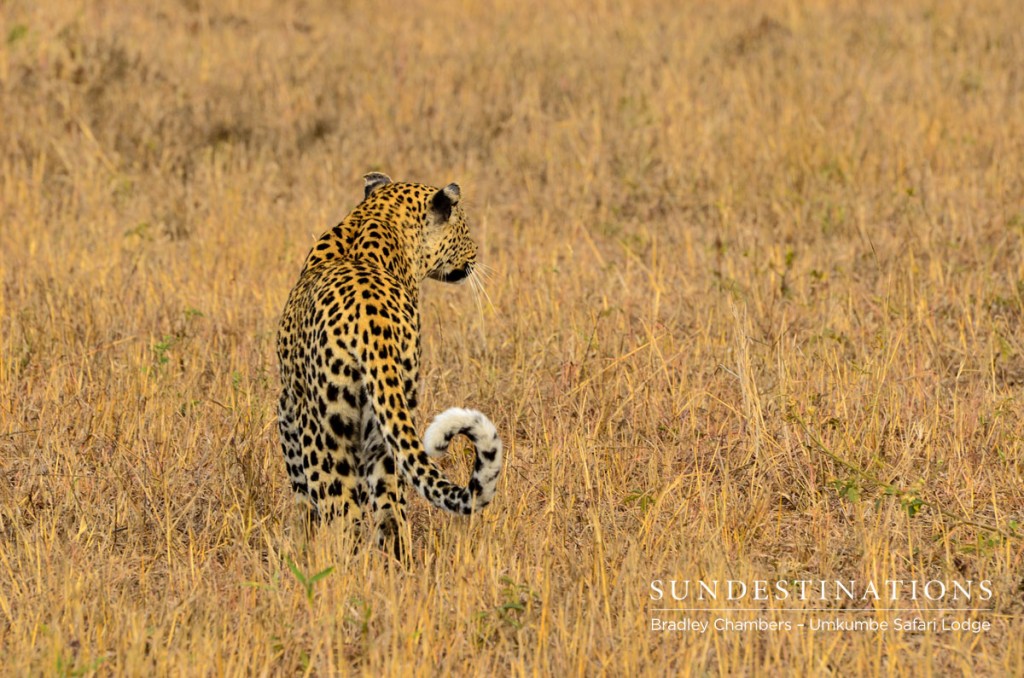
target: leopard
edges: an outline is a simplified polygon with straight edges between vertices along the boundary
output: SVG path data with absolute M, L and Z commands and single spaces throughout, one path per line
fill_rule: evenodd
M 377 546 L 403 557 L 407 484 L 434 507 L 459 515 L 475 514 L 492 502 L 502 468 L 503 443 L 493 422 L 478 410 L 452 407 L 437 415 L 419 438 L 414 420 L 418 399 L 421 353 L 420 287 L 427 279 L 452 284 L 464 283 L 476 272 L 478 246 L 470 236 L 467 215 L 461 203 L 461 188 L 454 182 L 440 188 L 418 183 L 393 181 L 385 173 L 366 173 L 362 200 L 342 221 L 315 240 L 281 314 L 276 344 L 281 384 L 277 422 L 288 479 L 297 502 L 305 507 L 307 523 L 313 527 L 339 519 L 354 527 L 373 521 Z M 469 483 L 463 487 L 449 480 L 433 461 L 446 453 L 454 437 L 465 436 L 476 452 Z

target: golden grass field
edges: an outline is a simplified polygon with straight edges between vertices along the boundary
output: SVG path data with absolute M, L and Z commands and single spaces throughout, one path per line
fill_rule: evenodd
M 763 674 L 1021 675 L 1024 671 L 1024 32 L 1024 3 L 931 0 L 900 2 L 486 2 L 12 1 L 0 6 L 0 672 L 9 675 L 552 675 Z M 351 553 L 352 534 L 326 528 L 308 540 L 287 486 L 275 420 L 278 380 L 274 344 L 279 314 L 313 239 L 356 205 L 369 170 L 436 185 L 459 181 L 489 275 L 484 298 L 467 286 L 423 285 L 424 376 L 419 425 L 447 406 L 477 407 L 494 419 L 506 443 L 506 466 L 495 502 L 472 521 L 443 514 L 411 496 L 412 562 L 405 568 L 372 547 Z M 651 580 L 991 581 L 990 601 L 889 601 L 748 601 L 730 620 L 945 618 L 992 623 L 989 631 L 652 632 Z M 469 477 L 468 452 L 441 463 L 457 481 Z M 810 613 L 816 606 L 864 612 Z

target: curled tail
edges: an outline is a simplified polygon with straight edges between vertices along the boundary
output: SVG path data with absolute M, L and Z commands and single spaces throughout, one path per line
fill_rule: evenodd
M 435 506 L 453 513 L 466 515 L 483 508 L 492 501 L 501 467 L 502 443 L 492 422 L 478 411 L 453 408 L 439 414 L 428 428 L 422 442 L 412 425 L 412 416 L 399 380 L 393 376 L 395 368 L 385 360 L 372 363 L 369 402 L 385 443 L 395 459 L 396 472 L 401 473 L 423 498 Z M 451 439 L 458 434 L 466 435 L 476 447 L 476 460 L 470 481 L 466 487 L 461 487 L 449 481 L 430 460 L 430 456 L 439 456 L 444 454 Z
M 493 423 L 480 411 L 458 408 L 451 408 L 437 415 L 424 433 L 423 444 L 427 455 L 434 457 L 443 456 L 447 451 L 449 443 L 455 435 L 461 434 L 467 437 L 474 446 L 476 457 L 473 472 L 467 489 L 474 500 L 472 510 L 478 510 L 488 505 L 494 497 L 502 463 L 502 442 Z

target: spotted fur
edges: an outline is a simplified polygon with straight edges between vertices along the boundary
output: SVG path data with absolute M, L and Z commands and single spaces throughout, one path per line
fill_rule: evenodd
M 315 243 L 283 310 L 277 345 L 282 385 L 279 407 L 279 428 L 289 479 L 298 500 L 306 504 L 314 521 L 340 518 L 359 524 L 368 506 L 382 547 L 391 538 L 399 550 L 398 526 L 404 519 L 406 481 L 434 506 L 459 514 L 470 514 L 492 501 L 502 463 L 502 443 L 493 424 L 480 412 L 452 408 L 437 416 L 421 441 L 414 427 L 420 360 L 419 285 L 426 278 L 455 283 L 469 277 L 476 262 L 477 246 L 470 238 L 457 184 L 440 189 L 414 183 L 393 183 L 385 174 L 373 173 L 365 176 L 365 198 L 354 211 Z M 466 488 L 451 483 L 428 459 L 443 453 L 456 434 L 466 435 L 477 449 L 474 470 Z

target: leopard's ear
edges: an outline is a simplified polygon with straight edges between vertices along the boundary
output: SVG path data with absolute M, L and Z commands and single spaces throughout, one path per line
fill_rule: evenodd
M 364 199 L 369 197 L 374 191 L 383 186 L 392 183 L 392 179 L 385 174 L 378 172 L 371 172 L 363 176 L 365 182 L 364 193 Z
M 440 221 L 446 222 L 450 219 L 452 208 L 458 204 L 461 194 L 459 186 L 454 183 L 450 183 L 434 195 L 431 202 L 432 210 Z

